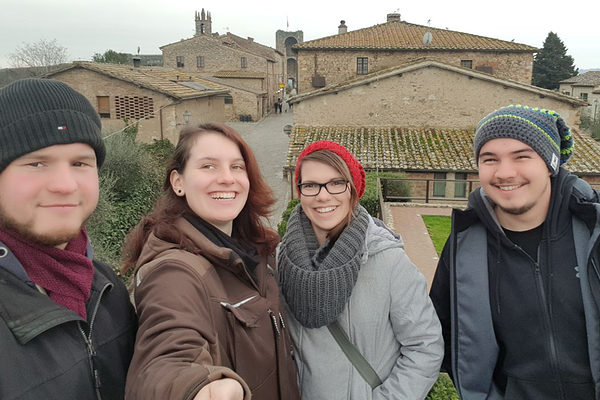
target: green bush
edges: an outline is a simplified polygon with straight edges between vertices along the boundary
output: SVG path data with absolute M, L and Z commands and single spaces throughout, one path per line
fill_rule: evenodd
M 283 237 L 286 231 L 287 227 L 287 222 L 291 213 L 294 209 L 296 205 L 300 203 L 300 199 L 298 198 L 294 198 L 296 199 L 293 199 L 289 202 L 287 207 L 282 214 L 282 218 L 280 223 L 278 224 L 277 229 L 278 233 L 280 237 Z
M 162 142 L 146 145 L 142 145 L 135 142 L 135 133 L 129 127 L 127 132 L 110 137 L 105 142 L 107 150 L 107 155 L 103 166 L 99 172 L 100 190 L 100 198 L 98 206 L 87 225 L 89 235 L 94 246 L 95 258 L 111 265 L 115 270 L 119 269 L 120 258 L 124 239 L 127 234 L 152 207 L 161 190 L 168 147 Z
M 585 130 L 595 139 L 600 141 L 600 116 L 595 120 L 589 116 L 581 116 L 581 123 L 580 127 Z M 597 113 L 600 114 L 600 111 Z
M 454 386 L 450 378 L 446 373 L 441 373 L 438 378 L 425 400 L 458 400 L 459 398 Z
M 379 216 L 379 201 L 377 182 L 377 178 L 403 178 L 406 176 L 402 173 L 386 172 L 366 172 L 366 187 L 365 192 L 359 203 L 373 216 Z M 408 197 L 412 194 L 408 183 L 400 181 L 395 181 L 388 184 L 386 188 L 386 194 L 396 196 Z

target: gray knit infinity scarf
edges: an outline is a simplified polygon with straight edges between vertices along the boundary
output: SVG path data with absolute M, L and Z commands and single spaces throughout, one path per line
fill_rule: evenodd
M 287 231 L 281 243 L 278 258 L 278 278 L 282 294 L 295 318 L 305 327 L 314 328 L 325 326 L 336 320 L 343 310 L 356 282 L 359 272 L 369 218 L 368 212 L 360 205 L 355 210 L 353 219 L 333 244 L 328 241 L 320 248 L 309 220 L 299 204 L 291 214 L 287 226 Z

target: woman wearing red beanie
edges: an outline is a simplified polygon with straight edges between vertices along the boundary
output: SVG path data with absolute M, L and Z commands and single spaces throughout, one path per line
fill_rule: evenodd
M 290 330 L 296 349 L 295 358 L 298 369 L 302 398 L 335 400 L 358 399 L 424 399 L 437 377 L 443 354 L 443 343 L 439 321 L 427 294 L 425 279 L 410 261 L 404 251 L 401 239 L 385 227 L 382 222 L 371 217 L 358 202 L 365 189 L 365 174 L 361 165 L 346 148 L 332 141 L 318 141 L 306 147 L 298 158 L 295 177 L 301 203 L 292 213 L 288 221 L 286 233 L 278 250 L 278 280 L 289 311 Z M 347 357 L 347 352 L 357 352 Z

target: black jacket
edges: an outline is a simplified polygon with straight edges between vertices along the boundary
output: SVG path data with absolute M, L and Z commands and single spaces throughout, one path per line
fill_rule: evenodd
M 491 201 L 479 188 L 470 195 L 468 210 L 454 210 L 452 232 L 443 252 L 432 287 L 431 296 L 441 321 L 446 345 L 445 369 L 451 374 L 462 399 L 600 399 L 600 278 L 599 263 L 600 207 L 597 194 L 587 184 L 563 169 L 552 181 L 552 198 L 539 247 L 537 262 L 507 238 L 497 221 L 491 207 Z
M 76 313 L 58 304 L 38 291 L 10 250 L 0 242 L 0 400 L 20 399 L 73 400 L 123 399 L 126 373 L 132 355 L 136 328 L 136 317 L 125 286 L 108 266 L 96 262 L 90 297 L 86 305 L 88 318 L 87 323 Z

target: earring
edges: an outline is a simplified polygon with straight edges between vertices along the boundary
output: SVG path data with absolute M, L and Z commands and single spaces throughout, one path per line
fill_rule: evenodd
M 180 189 L 178 189 L 177 193 L 180 194 L 182 194 L 182 190 Z

